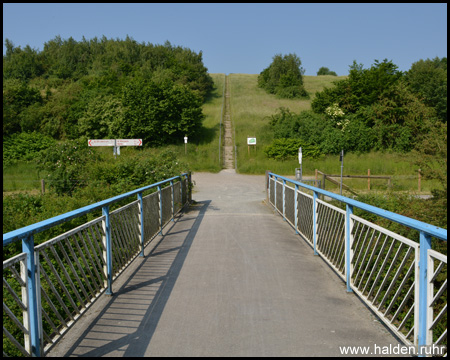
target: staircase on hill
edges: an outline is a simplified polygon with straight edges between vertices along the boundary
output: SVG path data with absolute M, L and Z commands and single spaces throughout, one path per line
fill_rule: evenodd
M 225 83 L 224 111 L 223 117 L 224 127 L 224 169 L 234 169 L 235 167 L 234 155 L 233 146 L 233 132 L 231 119 L 230 100 L 230 95 L 229 78 L 230 77 L 226 76 Z

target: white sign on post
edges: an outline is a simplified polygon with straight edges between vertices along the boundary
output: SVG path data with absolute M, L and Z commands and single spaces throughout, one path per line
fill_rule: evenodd
M 116 139 L 116 146 L 142 146 L 142 139 Z
M 184 138 L 184 143 L 187 143 L 188 142 L 188 138 L 186 135 Z
M 250 145 L 256 145 L 256 138 L 252 138 L 248 137 L 247 140 L 247 144 Z
M 300 147 L 298 153 L 299 163 L 301 166 L 302 162 L 302 148 Z
M 88 142 L 88 146 L 113 146 L 113 152 L 114 156 L 119 155 L 120 155 L 120 146 L 142 146 L 142 139 L 89 139 Z
M 115 140 L 113 139 L 90 139 L 92 140 L 88 140 L 88 146 L 115 146 Z

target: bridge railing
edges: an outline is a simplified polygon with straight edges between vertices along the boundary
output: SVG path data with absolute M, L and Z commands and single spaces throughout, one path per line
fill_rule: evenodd
M 7 356 L 43 356 L 61 338 L 95 301 L 103 293 L 112 294 L 112 283 L 137 256 L 144 256 L 144 247 L 153 240 L 191 198 L 190 187 L 190 175 L 186 173 L 76 210 L 2 235 L 4 247 L 15 241 L 22 241 L 23 252 L 3 262 L 3 353 Z M 35 246 L 33 235 L 72 219 L 102 209 L 102 216 Z M 109 210 L 110 205 L 136 195 L 138 199 L 113 211 Z
M 431 249 L 431 238 L 447 241 L 447 230 L 406 217 L 275 174 L 267 171 L 266 188 L 268 201 L 283 217 L 313 248 L 314 254 L 322 257 L 346 283 L 348 292 L 355 292 L 406 345 L 412 345 L 418 348 L 427 345 L 446 346 L 447 328 L 447 256 Z M 414 241 L 368 221 L 354 214 L 354 208 L 379 216 L 418 231 L 420 235 L 420 242 Z M 319 199 L 319 194 L 340 202 L 345 210 Z

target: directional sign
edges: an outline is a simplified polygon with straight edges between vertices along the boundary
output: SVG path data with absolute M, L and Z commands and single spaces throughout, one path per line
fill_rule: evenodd
M 142 146 L 142 139 L 116 139 L 116 146 Z
M 92 139 L 88 140 L 88 146 L 115 146 L 115 140 L 113 139 Z
M 249 138 L 251 137 L 247 138 L 247 144 L 250 145 L 256 145 L 256 138 Z

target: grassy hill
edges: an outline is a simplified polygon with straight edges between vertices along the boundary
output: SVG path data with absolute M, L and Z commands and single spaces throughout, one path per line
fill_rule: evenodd
M 279 99 L 257 87 L 257 74 L 229 74 L 231 115 L 235 133 L 235 141 L 237 153 L 237 172 L 251 174 L 264 174 L 265 170 L 270 170 L 276 173 L 293 176 L 299 164 L 297 160 L 279 161 L 267 158 L 262 149 L 273 141 L 273 136 L 268 124 L 271 116 L 281 107 L 289 108 L 294 113 L 309 110 L 314 94 L 326 87 L 331 87 L 333 82 L 345 78 L 332 76 L 304 76 L 304 86 L 310 94 L 310 99 L 302 100 Z M 218 172 L 222 169 L 219 157 L 219 140 L 223 133 L 221 126 L 222 109 L 225 74 L 210 74 L 214 81 L 215 87 L 203 106 L 204 120 L 204 128 L 199 141 L 194 142 L 190 138 L 186 147 L 182 138 L 178 145 L 166 146 L 177 152 L 180 160 L 188 163 L 192 171 Z M 371 153 L 367 154 L 344 154 L 344 175 L 366 175 L 369 168 L 372 175 L 389 175 L 394 177 L 393 186 L 399 190 L 418 190 L 418 169 L 411 165 L 411 156 L 407 154 L 385 153 Z M 33 164 L 19 164 L 21 172 L 25 178 L 28 174 L 33 174 L 33 179 L 21 179 L 14 167 L 3 171 L 4 191 L 22 190 L 21 184 L 27 185 L 26 189 L 34 188 L 40 190 L 40 184 Z M 329 174 L 340 174 L 339 156 L 327 156 L 316 160 L 303 159 L 303 176 L 313 177 L 316 169 Z M 367 189 L 367 180 L 357 179 L 344 182 L 355 188 Z M 385 189 L 387 184 L 386 180 L 371 180 L 371 189 Z M 422 192 L 428 193 L 434 183 L 422 180 Z M 257 145 L 248 149 L 247 136 L 257 137 Z M 120 156 L 126 156 L 136 150 L 132 147 L 123 147 Z M 149 156 L 154 156 L 161 149 L 145 149 Z M 112 154 L 111 149 L 97 147 L 96 151 L 105 151 Z M 9 173 L 14 173 L 11 179 Z

